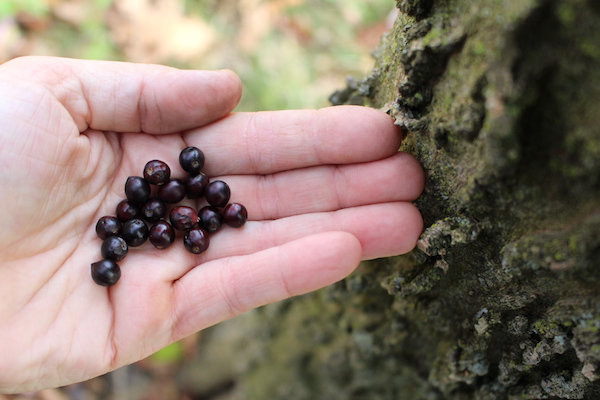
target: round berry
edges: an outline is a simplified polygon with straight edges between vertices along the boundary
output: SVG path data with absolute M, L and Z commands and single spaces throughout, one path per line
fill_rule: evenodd
M 190 252 L 194 254 L 199 254 L 207 250 L 209 246 L 209 238 L 208 233 L 201 228 L 194 228 L 187 231 L 184 236 L 184 247 Z
M 117 236 L 120 234 L 122 225 L 118 218 L 111 216 L 102 216 L 98 221 L 96 225 L 96 232 L 98 237 L 103 240 L 111 236 Z
M 231 194 L 229 186 L 223 181 L 218 180 L 210 182 L 206 187 L 204 195 L 208 203 L 213 206 L 218 207 L 225 207 L 229 201 Z
M 246 223 L 248 216 L 247 210 L 242 204 L 236 203 L 231 203 L 226 206 L 223 212 L 223 218 L 226 225 L 236 228 L 238 228 L 242 226 Z
M 186 230 L 191 228 L 195 226 L 198 221 L 198 217 L 196 212 L 193 208 L 186 206 L 176 206 L 172 208 L 169 217 L 169 219 L 174 228 L 180 230 Z
M 151 198 L 142 206 L 141 211 L 143 216 L 147 221 L 154 222 L 158 221 L 165 217 L 167 208 L 164 202 L 159 198 Z
M 117 218 L 122 222 L 128 221 L 132 219 L 141 217 L 141 208 L 137 205 L 132 203 L 125 199 L 120 202 L 117 206 L 116 211 Z
M 205 157 L 202 151 L 196 147 L 190 146 L 182 150 L 179 156 L 179 162 L 182 168 L 187 172 L 193 174 L 199 173 L 202 169 L 205 161 Z
M 199 221 L 199 225 L 205 230 L 209 233 L 213 233 L 219 230 L 223 223 L 223 216 L 216 207 L 212 206 L 204 206 L 198 213 Z
M 125 258 L 128 252 L 128 246 L 125 240 L 120 237 L 116 236 L 110 236 L 104 240 L 101 246 L 101 254 L 104 259 L 109 259 L 115 261 L 120 261 Z
M 143 220 L 139 219 L 133 219 L 124 223 L 122 229 L 122 237 L 127 243 L 131 247 L 136 247 L 140 246 L 147 240 L 149 233 L 148 228 L 146 224 Z
M 185 197 L 186 193 L 186 187 L 183 181 L 179 179 L 175 178 L 171 178 L 164 184 L 160 188 L 158 193 L 158 197 L 166 203 L 172 204 L 180 202 Z
M 112 260 L 105 259 L 91 264 L 91 274 L 93 279 L 95 283 L 102 286 L 109 287 L 115 285 L 121 276 L 121 272 L 120 268 L 116 262 Z
M 174 243 L 176 234 L 174 229 L 171 224 L 163 220 L 157 222 L 150 228 L 149 235 L 149 240 L 153 246 L 159 249 L 165 249 L 169 247 Z
M 169 166 L 164 162 L 160 160 L 151 160 L 146 164 L 144 168 L 143 173 L 144 178 L 148 183 L 156 185 L 161 185 L 167 182 L 170 177 L 171 172 Z
M 210 180 L 204 173 L 201 172 L 197 174 L 188 174 L 184 180 L 186 186 L 187 194 L 188 199 L 194 199 L 201 198 L 204 194 L 205 189 L 208 184 Z
M 125 184 L 125 194 L 127 198 L 131 203 L 138 204 L 142 204 L 146 202 L 150 196 L 151 190 L 149 183 L 141 177 L 137 176 L 129 176 Z

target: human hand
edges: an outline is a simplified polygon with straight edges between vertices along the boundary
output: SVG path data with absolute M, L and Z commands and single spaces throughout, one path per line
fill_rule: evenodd
M 424 176 L 419 164 L 407 154 L 397 152 L 401 139 L 389 116 L 376 110 L 359 107 L 336 107 L 315 111 L 290 111 L 230 114 L 240 97 L 240 80 L 231 72 L 182 71 L 160 66 L 34 57 L 13 60 L 0 66 L 0 159 L 2 182 L 0 217 L 2 221 L 0 267 L 0 394 L 56 387 L 88 379 L 143 358 L 177 340 L 250 309 L 320 288 L 346 277 L 362 260 L 395 255 L 412 250 L 423 227 L 420 213 L 410 202 L 422 192 Z M 127 176 L 140 174 L 147 160 L 160 159 L 171 165 L 173 176 L 184 176 L 177 161 L 180 150 L 189 145 L 197 146 L 206 154 L 206 174 L 226 180 L 232 190 L 232 200 L 246 205 L 250 219 L 242 229 L 223 229 L 213 236 L 210 248 L 200 256 L 189 253 L 180 244 L 161 251 L 148 244 L 130 250 L 126 259 L 121 262 L 122 278 L 111 288 L 96 285 L 90 277 L 90 263 L 100 260 L 100 243 L 94 228 L 99 216 L 114 215 Z

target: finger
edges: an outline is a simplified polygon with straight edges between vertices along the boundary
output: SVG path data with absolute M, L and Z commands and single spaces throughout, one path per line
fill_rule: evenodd
M 124 284 L 143 281 L 156 282 L 172 282 L 182 277 L 191 269 L 198 265 L 228 257 L 248 255 L 285 244 L 311 235 L 333 231 L 346 231 L 359 240 L 362 250 L 361 259 L 373 259 L 406 253 L 414 248 L 423 226 L 421 215 L 414 204 L 403 202 L 369 205 L 322 213 L 305 214 L 271 221 L 249 222 L 240 229 L 225 227 L 210 236 L 210 245 L 207 251 L 199 255 L 193 255 L 183 248 L 181 236 L 176 239 L 176 243 L 167 250 L 158 250 L 147 244 L 140 248 L 133 248 L 121 264 L 123 275 L 121 279 Z M 307 253 L 314 250 L 307 248 Z
M 328 232 L 302 238 L 282 245 L 249 255 L 229 258 L 206 263 L 192 270 L 174 284 L 174 308 L 175 320 L 172 339 L 177 340 L 199 330 L 257 307 L 280 300 L 312 291 L 333 283 L 342 279 L 354 270 L 359 263 L 361 251 L 360 244 L 353 236 L 345 232 Z
M 211 175 L 219 175 L 243 173 L 250 174 L 267 174 L 292 169 L 324 164 L 341 164 L 370 161 L 390 156 L 398 150 L 401 139 L 398 127 L 394 125 L 390 116 L 380 111 L 370 108 L 354 106 L 338 106 L 315 110 L 305 110 L 247 113 L 237 113 L 230 116 L 202 129 L 193 130 L 184 135 L 185 142 L 200 148 L 206 153 L 206 172 Z
M 421 213 L 411 202 L 395 202 L 342 209 L 337 211 L 299 215 L 270 221 L 250 222 L 240 229 L 229 229 L 225 227 L 212 236 L 212 244 L 201 259 L 205 261 L 236 255 L 249 254 L 286 243 L 310 235 L 330 231 L 344 231 L 350 233 L 360 241 L 363 253 L 360 257 L 364 260 L 393 256 L 409 252 L 414 248 L 423 228 Z
M 230 71 L 210 71 L 180 70 L 164 66 L 102 61 L 75 60 L 51 57 L 24 57 L 7 62 L 2 66 L 4 74 L 9 73 L 22 79 L 36 82 L 47 87 L 72 116 L 80 132 L 90 129 L 106 131 L 160 133 L 175 132 L 207 124 L 231 112 L 239 100 L 241 92 L 241 85 L 238 77 Z
M 424 188 L 424 173 L 419 163 L 410 155 L 401 151 L 387 158 L 367 163 L 344 165 L 328 165 L 282 172 L 271 175 L 254 175 L 248 176 L 238 175 L 221 178 L 231 187 L 232 195 L 231 201 L 245 204 L 251 220 L 275 219 L 299 214 L 329 211 L 369 204 L 415 200 Z
M 413 204 L 404 202 L 396 202 L 343 209 L 333 212 L 306 214 L 271 221 L 249 222 L 239 230 L 225 226 L 218 232 L 210 236 L 210 245 L 207 251 L 198 256 L 190 254 L 183 248 L 181 234 L 174 245 L 166 251 L 154 249 L 150 244 L 131 249 L 121 266 L 124 274 L 122 278 L 123 282 L 155 281 L 172 282 L 180 278 L 197 265 L 228 257 L 246 255 L 258 252 L 315 234 L 333 231 L 345 231 L 357 238 L 361 244 L 362 250 L 361 259 L 372 259 L 403 254 L 413 249 L 423 227 L 421 214 Z

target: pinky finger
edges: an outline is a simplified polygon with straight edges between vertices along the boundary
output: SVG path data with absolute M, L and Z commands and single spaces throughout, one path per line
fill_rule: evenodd
M 310 292 L 341 280 L 353 271 L 361 261 L 362 249 L 359 240 L 348 232 L 326 232 L 305 237 L 249 255 L 231 257 L 208 262 L 195 268 L 174 283 L 174 324 L 172 330 L 172 341 L 178 340 L 202 329 L 260 306 L 294 296 Z

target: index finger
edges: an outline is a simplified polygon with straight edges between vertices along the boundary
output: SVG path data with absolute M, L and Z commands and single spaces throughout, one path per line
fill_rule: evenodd
M 394 125 L 392 118 L 383 112 L 375 109 L 357 106 L 337 106 L 316 110 L 299 110 L 247 113 L 234 113 L 210 125 L 184 133 L 183 137 L 187 145 L 191 145 L 201 148 L 206 154 L 206 173 L 214 176 L 229 174 L 269 174 L 281 171 L 325 164 L 345 164 L 371 161 L 385 158 L 397 152 L 401 141 L 401 135 L 398 127 Z
M 241 94 L 241 81 L 232 71 L 222 71 L 182 70 L 161 65 L 139 64 L 111 61 L 81 60 L 53 57 L 28 56 L 11 60 L 0 66 L 1 76 L 10 81 L 24 81 L 37 83 L 48 90 L 68 112 L 81 133 L 88 129 L 104 131 L 131 132 L 142 132 L 155 134 L 172 133 L 207 124 L 231 112 L 237 104 Z

